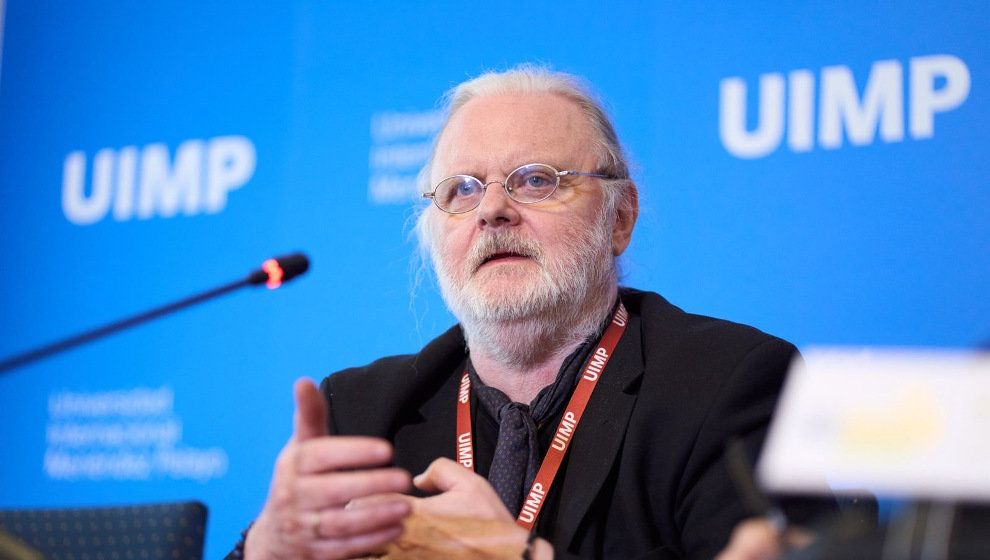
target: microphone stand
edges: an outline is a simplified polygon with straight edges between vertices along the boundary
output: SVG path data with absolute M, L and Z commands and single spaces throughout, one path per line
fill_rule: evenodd
M 0 374 L 24 365 L 64 351 L 182 309 L 236 290 L 249 285 L 258 285 L 267 283 L 271 289 L 279 286 L 282 281 L 286 281 L 306 271 L 309 265 L 308 259 L 302 253 L 267 260 L 262 269 L 254 271 L 244 278 L 192 296 L 76 335 L 0 361 Z

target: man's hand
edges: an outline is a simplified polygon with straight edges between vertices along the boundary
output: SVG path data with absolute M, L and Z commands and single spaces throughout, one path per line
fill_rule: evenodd
M 406 520 L 406 529 L 403 535 L 388 546 L 385 556 L 388 560 L 421 560 L 439 558 L 473 560 L 518 560 L 526 546 L 528 531 L 518 526 L 493 489 L 485 479 L 449 459 L 443 458 L 434 461 L 425 472 L 414 478 L 415 485 L 424 492 L 437 494 L 426 498 L 407 498 L 413 504 L 413 513 Z M 551 544 L 538 539 L 534 544 L 531 557 L 535 560 L 550 560 L 554 557 Z M 376 501 L 381 498 L 372 498 L 365 501 Z
M 411 511 L 411 504 L 402 496 L 356 502 L 350 507 L 352 500 L 380 494 L 407 492 L 410 488 L 410 474 L 395 468 L 385 468 L 392 460 L 392 448 L 388 442 L 374 438 L 329 436 L 327 430 L 327 407 L 322 395 L 310 380 L 298 380 L 294 387 L 296 406 L 293 435 L 277 459 L 268 498 L 263 510 L 249 532 L 245 546 L 246 560 L 290 560 L 303 559 L 334 560 L 356 557 L 382 547 L 402 534 L 402 521 Z
M 804 529 L 796 528 L 791 528 L 782 534 L 779 529 L 769 518 L 752 518 L 739 523 L 734 529 L 727 547 L 714 560 L 774 560 L 778 558 L 785 548 L 800 548 L 809 545 L 814 539 L 813 534 Z
M 488 481 L 470 470 L 447 458 L 440 458 L 433 461 L 425 471 L 417 476 L 413 481 L 417 488 L 424 492 L 437 495 L 417 500 L 416 511 L 436 515 L 469 517 L 514 523 L 514 519 Z

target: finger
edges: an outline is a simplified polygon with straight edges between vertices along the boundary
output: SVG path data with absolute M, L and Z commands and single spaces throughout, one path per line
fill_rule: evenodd
M 424 472 L 416 476 L 413 481 L 416 487 L 423 491 L 432 493 L 445 492 L 459 485 L 473 483 L 480 477 L 471 471 L 450 459 L 446 458 L 438 458 L 432 462 Z
M 303 474 L 311 474 L 348 469 L 376 467 L 390 464 L 393 455 L 391 444 L 385 440 L 359 436 L 334 436 L 307 440 L 300 445 L 295 456 L 296 472 Z
M 341 539 L 328 539 L 313 541 L 309 546 L 310 556 L 314 558 L 353 558 L 365 556 L 383 548 L 402 534 L 403 530 L 401 524 L 370 533 Z
M 800 549 L 809 546 L 815 541 L 816 537 L 815 533 L 800 527 L 792 526 L 794 527 L 789 527 L 784 536 L 784 542 L 787 547 Z
M 781 551 L 779 534 L 770 521 L 764 518 L 758 518 L 742 521 L 733 531 L 728 545 L 715 560 L 770 560 L 778 557 Z
M 347 538 L 375 532 L 395 526 L 401 526 L 402 520 L 412 512 L 412 506 L 408 501 L 392 499 L 371 504 L 366 504 L 360 508 L 352 508 L 332 510 L 324 510 L 320 515 L 317 533 L 320 538 Z
M 406 494 L 396 493 L 382 493 L 353 499 L 345 505 L 347 509 L 357 509 L 367 507 L 384 502 L 401 500 L 410 503 L 418 499 Z
M 324 475 L 301 477 L 297 484 L 296 504 L 300 510 L 316 510 L 328 508 L 341 508 L 353 500 L 378 494 L 408 492 L 411 486 L 410 475 L 404 470 L 392 468 L 333 473 Z
M 303 378 L 296 381 L 294 385 L 295 408 L 293 439 L 297 441 L 303 441 L 311 438 L 328 435 L 328 414 L 327 405 L 322 395 L 311 380 Z

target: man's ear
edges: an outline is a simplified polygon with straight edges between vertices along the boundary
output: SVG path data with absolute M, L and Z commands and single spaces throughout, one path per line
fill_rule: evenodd
M 612 240 L 613 256 L 620 256 L 630 244 L 632 234 L 638 215 L 639 208 L 638 203 L 638 190 L 635 184 L 630 180 L 628 185 L 623 191 L 620 199 L 616 205 L 616 218 L 612 234 Z

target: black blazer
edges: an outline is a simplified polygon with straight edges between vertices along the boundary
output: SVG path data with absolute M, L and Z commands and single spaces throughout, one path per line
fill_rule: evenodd
M 786 372 L 796 352 L 791 344 L 747 326 L 685 313 L 657 294 L 623 289 L 620 295 L 630 314 L 629 324 L 602 376 L 573 437 L 568 456 L 551 489 L 537 525 L 537 532 L 555 545 L 558 557 L 619 558 L 710 558 L 723 548 L 734 525 L 747 516 L 724 466 L 723 451 L 727 439 L 741 436 L 754 453 L 761 443 Z M 432 341 L 418 354 L 384 358 L 364 367 L 342 371 L 324 379 L 321 388 L 329 403 L 331 433 L 371 435 L 389 439 L 395 446 L 395 464 L 417 475 L 435 458 L 455 456 L 455 401 L 466 345 L 457 326 Z

